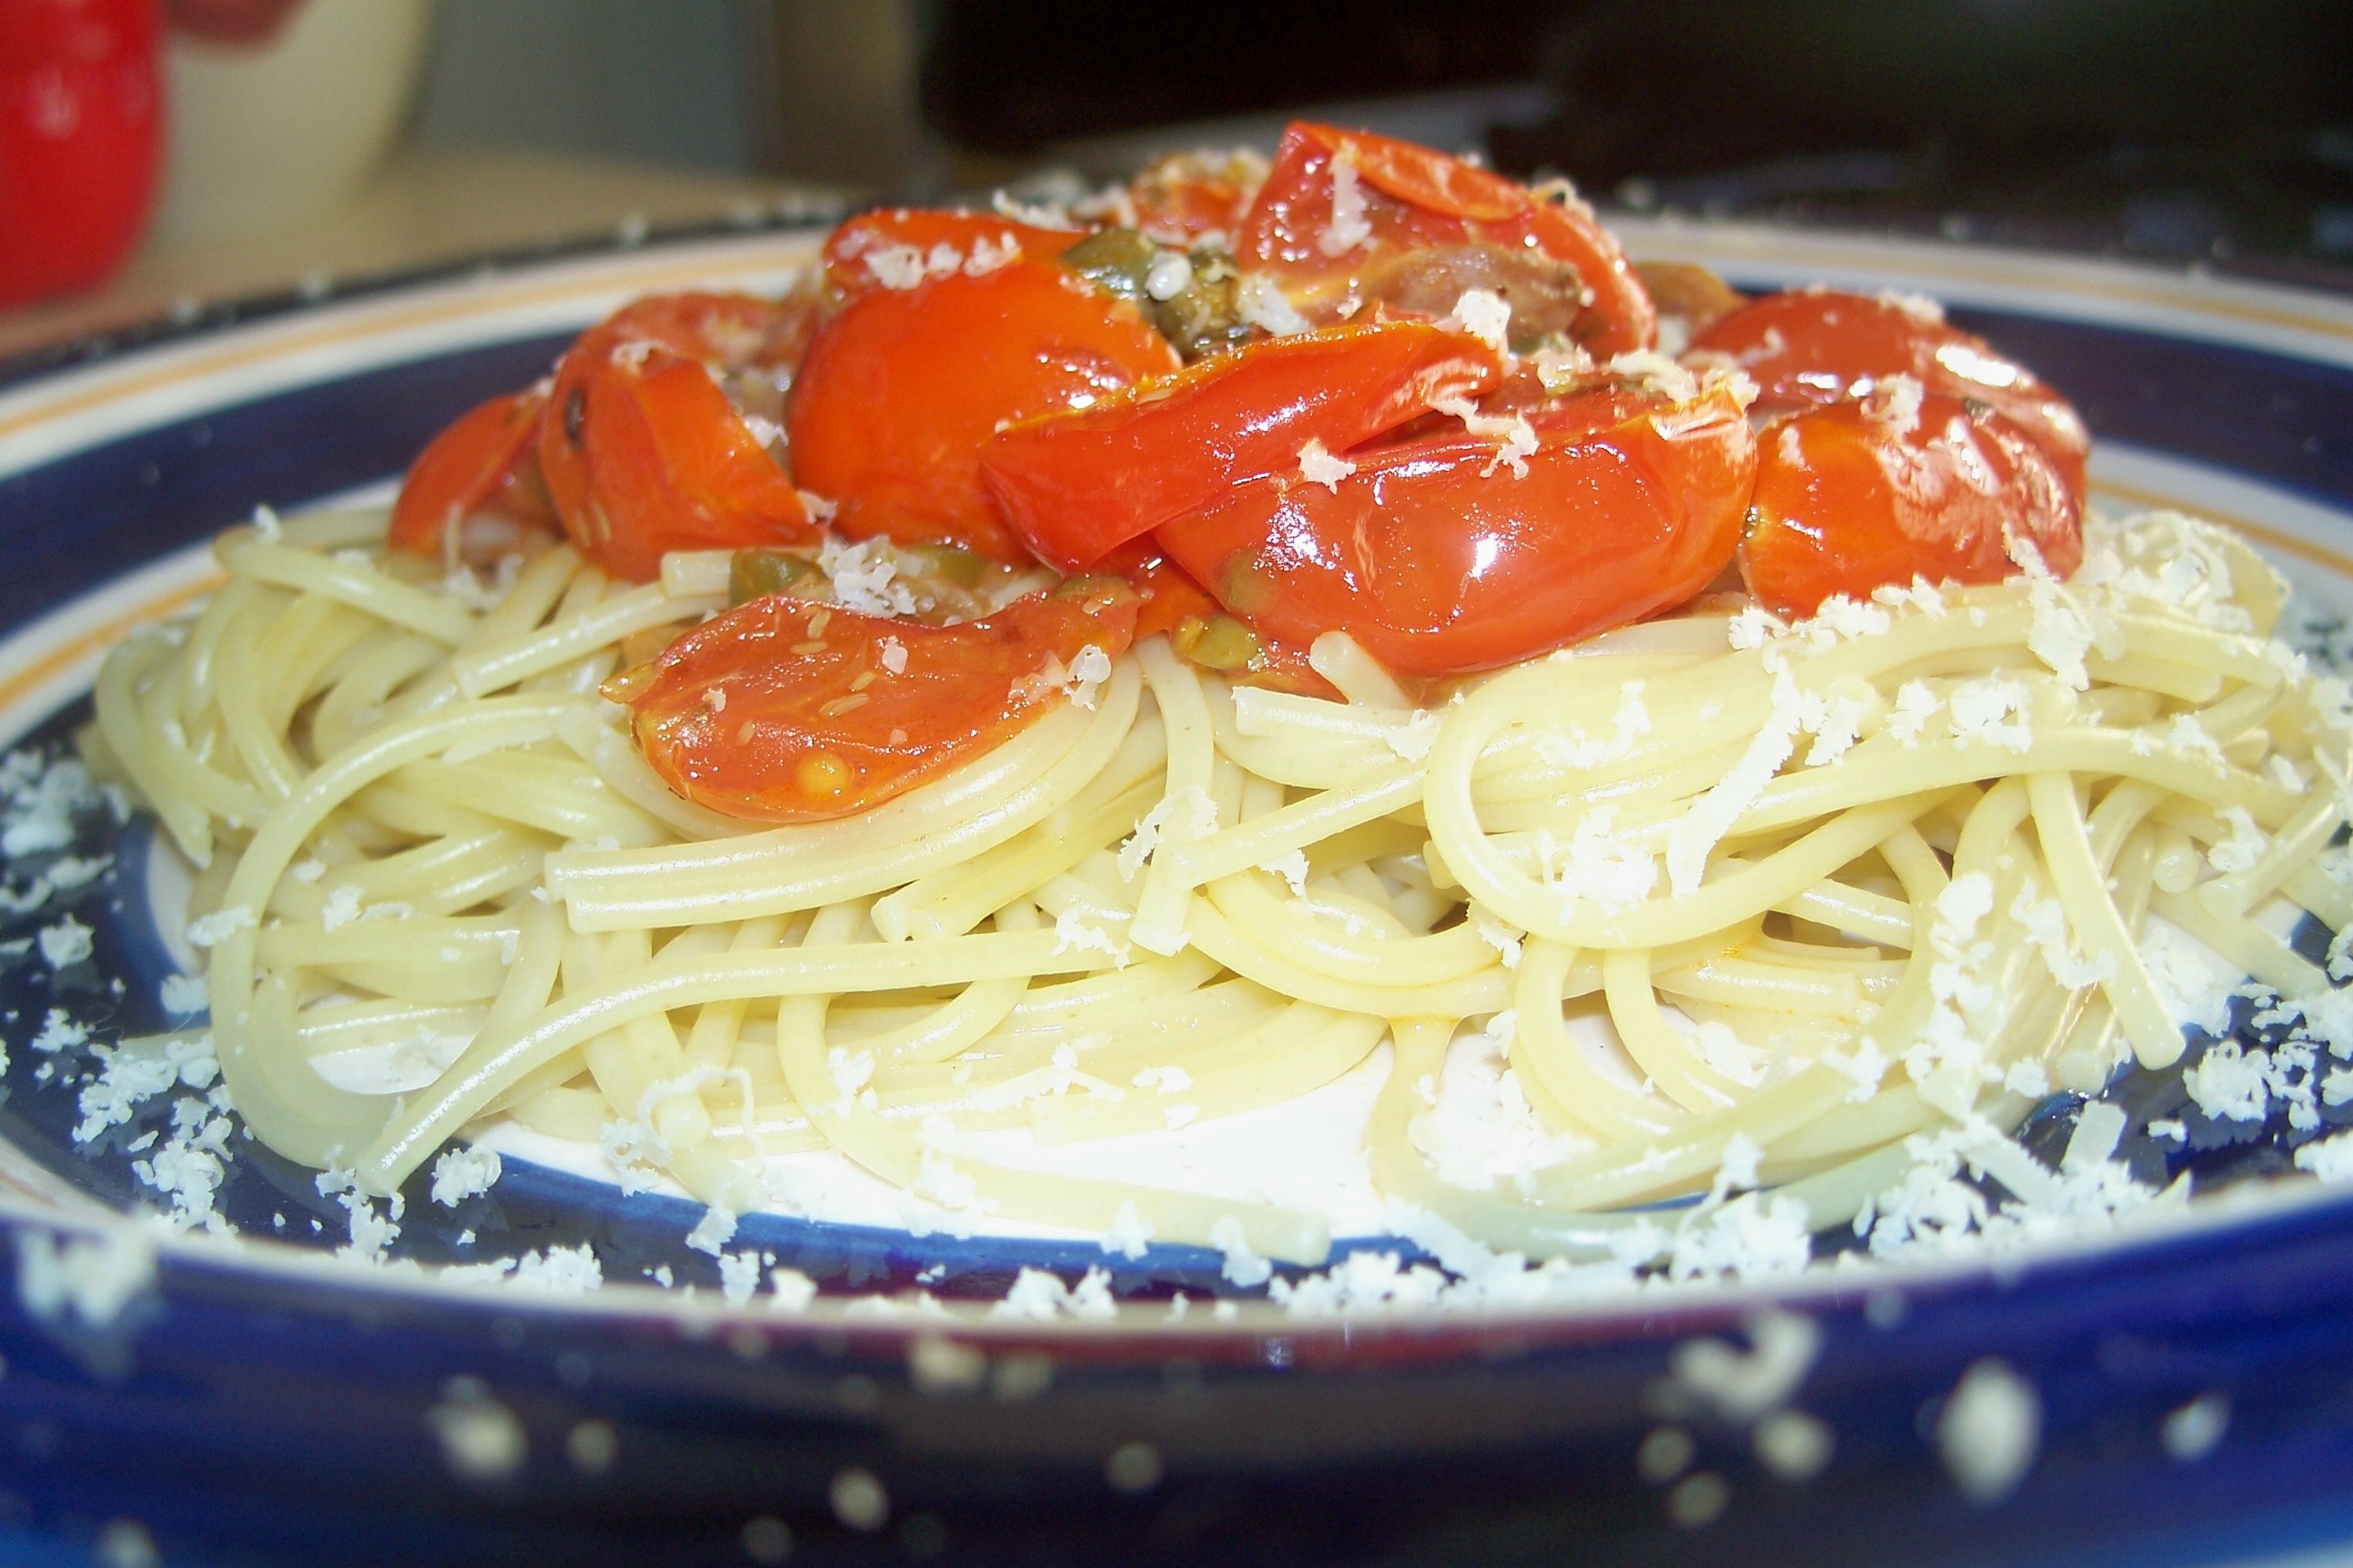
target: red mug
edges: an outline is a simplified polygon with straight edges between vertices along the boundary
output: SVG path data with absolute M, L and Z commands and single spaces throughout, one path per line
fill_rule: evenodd
M 163 109 L 158 64 L 159 24 L 154 0 L 0 0 L 0 307 L 95 284 L 111 273 L 136 243 L 156 192 L 162 152 Z

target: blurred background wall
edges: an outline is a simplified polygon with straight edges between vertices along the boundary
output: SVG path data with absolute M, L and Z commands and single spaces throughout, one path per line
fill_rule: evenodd
M 103 297 L 42 302 L 0 318 L 0 347 L 212 299 L 660 230 L 809 216 L 841 201 L 939 198 L 1059 170 L 1063 182 L 1108 178 L 1158 153 L 1204 143 L 1271 142 L 1293 110 L 1483 155 L 1511 174 L 1567 173 L 1596 199 L 1638 210 L 1873 227 L 2291 270 L 2353 267 L 2353 0 L 1187 0 L 1180 6 L 1105 5 L 1099 0 L 102 0 L 154 9 L 169 23 L 163 70 L 176 142 L 145 244 Z
M 1059 161 L 1092 176 L 1190 136 L 1267 139 L 1285 109 L 1318 103 L 1451 146 L 1476 145 L 1508 169 L 1562 169 L 1605 199 L 1727 214 L 1972 227 L 2031 225 L 2042 237 L 2155 254 L 2252 250 L 2333 260 L 2353 256 L 2353 6 L 2343 0 L 1810 0 L 1801 5 L 1704 0 L 1491 0 L 1471 6 L 1408 0 L 1190 0 L 1182 8 L 1117 6 L 1073 0 L 443 0 L 415 127 L 426 145 L 508 145 L 810 178 L 884 192 L 930 195 Z

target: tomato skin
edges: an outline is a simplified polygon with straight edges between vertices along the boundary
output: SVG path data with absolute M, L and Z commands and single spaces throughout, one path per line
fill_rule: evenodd
M 1915 423 L 1908 431 L 1875 405 L 1849 401 L 1796 416 L 1766 430 L 1740 563 L 1751 593 L 1778 613 L 1803 617 L 1835 593 L 1862 600 L 1879 586 L 1908 584 L 1917 575 L 1936 582 L 1994 583 L 2016 572 L 2005 542 L 2010 531 L 2032 542 L 2050 569 L 2063 577 L 2073 573 L 2083 558 L 2080 499 L 2058 458 L 2010 419 L 1941 393 L 1923 396 Z
M 1090 645 L 1115 657 L 1134 640 L 1138 601 L 1123 583 L 1089 578 L 1027 597 L 982 620 L 939 626 L 875 616 L 774 594 L 747 603 L 677 638 L 655 663 L 649 680 L 629 677 L 607 689 L 629 704 L 639 745 L 649 764 L 681 796 L 730 816 L 780 822 L 827 820 L 865 811 L 1004 742 L 1059 702 L 1059 678 Z M 903 650 L 904 666 L 895 673 L 882 662 L 891 643 Z
M 1298 468 L 1301 447 L 1313 438 L 1332 455 L 1344 452 L 1451 399 L 1473 400 L 1496 385 L 1502 371 L 1495 353 L 1481 341 L 1419 321 L 1327 329 L 1260 343 L 1207 360 L 1087 408 L 1015 425 L 993 436 L 981 454 L 981 472 L 1002 513 L 1039 558 L 1067 572 L 1086 568 L 1113 548 L 1211 504 L 1236 482 Z
M 1540 441 L 1524 479 L 1497 462 L 1494 442 L 1444 435 L 1352 452 L 1357 470 L 1330 489 L 1279 475 L 1240 487 L 1219 506 L 1157 531 L 1155 539 L 1231 612 L 1279 643 L 1304 648 L 1324 631 L 1345 630 L 1393 673 L 1429 679 L 1504 665 L 1675 605 L 1701 589 L 1731 560 L 1755 472 L 1756 443 L 1738 401 L 1717 387 L 1683 405 L 1616 391 L 1572 398 L 1535 424 Z
M 387 541 L 392 549 L 427 557 L 440 556 L 447 530 L 499 499 L 501 510 L 531 526 L 554 526 L 557 521 L 540 486 L 527 482 L 518 470 L 533 458 L 547 394 L 542 387 L 492 398 L 479 405 L 438 434 L 408 468 L 391 516 Z
M 1984 402 L 2042 444 L 2079 492 L 2089 437 L 2080 417 L 2063 396 L 1979 338 L 1887 300 L 1829 291 L 1791 290 L 1756 300 L 1721 318 L 1694 339 L 1692 349 L 1729 355 L 1757 383 L 1759 412 L 1791 411 L 1821 406 L 1862 395 L 1892 374 L 1912 375 L 1929 392 Z
M 876 209 L 844 221 L 828 238 L 823 251 L 828 282 L 846 299 L 884 289 L 871 258 L 894 246 L 911 248 L 927 265 L 936 259 L 944 271 L 960 271 L 978 261 L 977 271 L 985 274 L 993 265 L 1014 259 L 1051 261 L 1084 237 L 1084 230 L 1049 228 L 1015 222 L 993 214 L 903 207 Z M 956 254 L 953 264 L 936 249 L 944 245 Z
M 1235 255 L 1243 267 L 1267 269 L 1301 295 L 1311 320 L 1365 292 L 1380 298 L 1380 273 L 1402 253 L 1484 247 L 1505 255 L 1530 251 L 1571 267 L 1591 299 L 1577 313 L 1570 331 L 1598 359 L 1654 346 L 1657 311 L 1624 254 L 1586 205 L 1564 188 L 1560 201 L 1543 200 L 1513 181 L 1408 142 L 1302 121 L 1286 129 L 1272 167 L 1236 236 Z M 1345 154 L 1356 168 L 1369 232 L 1365 243 L 1335 253 L 1324 247 L 1335 213 L 1335 160 Z
M 1122 579 L 1139 595 L 1139 606 L 1134 634 L 1137 640 L 1173 630 L 1188 618 L 1204 618 L 1218 612 L 1215 601 L 1150 539 L 1138 539 L 1108 552 L 1095 570 Z
M 1229 239 L 1243 219 L 1268 172 L 1264 160 L 1254 153 L 1237 153 L 1223 156 L 1204 153 L 1184 153 L 1163 157 L 1139 172 L 1126 190 L 1137 229 L 1156 241 L 1187 247 L 1208 236 Z
M 1003 562 L 1028 563 L 1029 551 L 998 512 L 981 481 L 980 448 L 1004 424 L 1082 407 L 1179 366 L 1177 353 L 1129 304 L 1106 299 L 1059 264 L 1022 259 L 976 278 L 961 274 L 932 279 L 912 289 L 882 289 L 858 295 L 816 334 L 786 405 L 786 421 L 797 482 L 838 503 L 834 529 L 852 540 L 881 534 L 904 543 L 950 542 Z
M 803 309 L 742 296 L 684 294 L 642 299 L 587 331 L 560 361 L 540 426 L 538 457 L 550 498 L 570 537 L 597 567 L 624 581 L 652 581 L 667 551 L 808 543 L 818 537 L 792 481 L 746 423 L 713 374 L 763 369 L 786 363 L 805 326 Z
M 0 0 L 0 306 L 98 283 L 129 253 L 143 225 L 159 179 L 163 130 L 162 89 L 157 68 L 158 25 L 153 0 Z

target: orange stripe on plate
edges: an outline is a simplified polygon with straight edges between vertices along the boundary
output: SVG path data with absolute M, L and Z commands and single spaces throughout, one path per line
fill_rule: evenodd
M 469 299 L 441 301 L 370 316 L 365 321 L 283 336 L 270 334 L 261 342 L 223 347 L 193 362 L 96 388 L 42 405 L 10 421 L 0 421 L 0 438 L 114 401 L 259 362 L 476 315 L 628 289 L 644 289 L 732 277 L 792 263 L 791 254 L 769 259 L 750 259 L 734 266 L 678 264 L 593 279 L 577 279 L 522 292 L 503 293 L 495 300 Z
M 142 623 L 163 620 L 199 598 L 214 592 L 227 582 L 227 574 L 214 574 L 198 583 L 169 592 L 47 652 L 29 666 L 0 680 L 0 711 L 13 707 L 36 689 L 80 660 L 109 649 Z

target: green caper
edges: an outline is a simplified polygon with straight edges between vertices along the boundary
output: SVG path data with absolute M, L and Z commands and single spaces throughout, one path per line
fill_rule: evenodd
M 986 557 L 966 549 L 941 543 L 895 546 L 900 575 L 929 578 L 969 591 L 978 585 L 992 564 Z
M 1170 636 L 1177 653 L 1197 666 L 1229 672 L 1248 671 L 1261 654 L 1261 642 L 1256 633 L 1241 621 L 1221 614 L 1206 619 L 1187 616 Z
M 823 571 L 806 558 L 779 550 L 758 548 L 736 551 L 730 564 L 729 598 L 732 607 L 769 594 L 782 593 L 808 597 L 828 580 Z
M 1160 246 L 1133 228 L 1104 228 L 1081 240 L 1063 252 L 1062 261 L 1106 292 L 1135 304 L 1188 363 L 1255 336 L 1258 331 L 1237 313 L 1239 273 L 1229 255 L 1212 247 L 1200 247 L 1188 253 Z M 1182 266 L 1169 268 L 1183 281 L 1166 298 L 1154 298 L 1150 281 L 1156 266 L 1179 261 Z M 1167 288 L 1167 270 L 1160 287 Z
M 1098 288 L 1149 310 L 1153 304 L 1145 289 L 1145 279 L 1161 248 L 1135 229 L 1113 227 L 1099 230 L 1076 242 L 1062 253 L 1062 262 L 1091 280 Z

